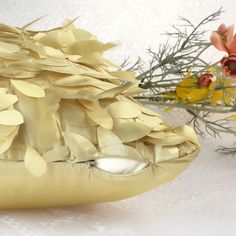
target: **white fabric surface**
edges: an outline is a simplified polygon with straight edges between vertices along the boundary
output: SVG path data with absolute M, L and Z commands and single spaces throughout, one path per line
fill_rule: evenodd
M 165 236 L 169 235 L 194 236 L 234 236 L 236 231 L 236 157 L 223 156 L 214 152 L 218 144 L 224 143 L 230 145 L 234 142 L 232 137 L 226 136 L 223 140 L 215 140 L 208 138 L 202 141 L 202 150 L 200 155 L 184 173 L 173 181 L 154 190 L 134 198 L 118 202 L 66 208 L 20 211 L 0 211 L 0 235 L 13 236 L 82 235 L 156 235 Z M 184 16 L 196 23 L 205 16 L 223 6 L 225 11 L 220 21 L 211 25 L 211 30 L 215 29 L 221 21 L 227 24 L 236 23 L 235 10 L 236 4 L 235 0 L 190 0 L 167 0 L 163 1 L 157 0 L 57 0 L 20 0 L 0 0 L 0 21 L 16 25 L 21 25 L 41 16 L 46 15 L 39 23 L 35 24 L 35 28 L 43 29 L 59 25 L 63 19 L 79 17 L 77 25 L 90 31 L 97 35 L 100 40 L 117 42 L 120 46 L 109 54 L 110 58 L 116 59 L 118 62 L 122 62 L 124 57 L 132 56 L 134 62 L 138 55 L 147 60 L 146 49 L 151 46 L 156 47 L 164 38 L 159 35 L 169 29 L 171 25 L 175 23 L 178 15 Z

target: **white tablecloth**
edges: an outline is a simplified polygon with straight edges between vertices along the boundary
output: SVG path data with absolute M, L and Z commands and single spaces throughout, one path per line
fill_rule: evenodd
M 233 139 L 226 135 L 223 140 L 215 140 L 209 137 L 202 141 L 202 150 L 199 156 L 184 173 L 173 181 L 154 190 L 137 197 L 119 202 L 64 208 L 23 211 L 0 211 L 0 235 L 13 236 L 80 235 L 133 235 L 157 235 L 164 236 L 168 235 L 195 236 L 232 236 L 236 234 L 236 157 L 223 156 L 214 152 L 218 144 L 225 144 L 232 145 Z M 0 21 L 16 25 L 21 25 L 41 16 L 45 15 L 44 19 L 35 24 L 35 28 L 46 28 L 58 25 L 66 18 L 74 18 L 78 16 L 77 25 L 90 31 L 97 35 L 100 40 L 117 42 L 120 46 L 107 55 L 120 63 L 126 56 L 132 56 L 134 61 L 140 55 L 147 61 L 146 50 L 149 46 L 155 47 L 165 39 L 159 35 L 169 29 L 179 15 L 187 17 L 196 23 L 205 16 L 223 6 L 225 11 L 220 20 L 228 24 L 236 23 L 235 11 L 236 5 L 235 0 L 190 0 L 167 0 L 163 1 L 157 0 L 57 0 L 20 0 L 0 0 Z M 209 30 L 215 29 L 220 22 L 210 24 Z

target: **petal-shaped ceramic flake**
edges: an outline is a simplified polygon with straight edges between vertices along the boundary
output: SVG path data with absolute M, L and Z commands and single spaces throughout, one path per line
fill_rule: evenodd
M 60 48 L 61 44 L 61 32 L 59 31 L 52 31 L 40 38 L 39 42 L 49 47 L 56 48 Z
M 186 141 L 190 141 L 199 145 L 200 146 L 199 142 L 197 138 L 196 134 L 193 129 L 192 129 L 188 126 L 185 125 L 181 126 L 177 128 L 174 129 L 174 131 L 177 135 L 182 136 L 184 137 Z
M 1 23 L 0 24 L 0 31 L 5 32 L 16 34 L 20 33 L 21 31 L 18 29 L 14 27 Z
M 47 170 L 47 164 L 45 160 L 42 157 L 33 147 L 29 146 L 27 146 L 24 159 L 24 162 L 27 169 L 31 174 L 37 177 L 39 177 L 43 175 Z
M 112 129 L 113 125 L 113 121 L 111 117 L 104 109 L 100 108 L 97 109 L 93 111 L 89 110 L 86 110 L 86 112 L 88 116 L 92 121 L 101 126 L 107 129 Z
M 134 106 L 131 103 L 123 101 L 118 101 L 111 104 L 106 108 L 111 116 L 115 118 L 134 118 L 141 114 L 140 110 L 139 110 Z
M 134 122 L 127 122 L 125 123 L 124 123 L 115 127 L 114 129 L 114 133 L 124 142 L 131 142 L 139 139 L 144 137 L 145 136 L 151 131 L 151 128 L 147 126 L 140 123 Z
M 0 125 L 0 136 L 7 136 L 11 134 L 12 132 L 16 130 L 17 126 L 15 125 Z
M 139 83 L 134 83 L 133 85 L 128 88 L 125 94 L 127 95 L 125 96 L 133 96 L 139 94 L 144 93 L 148 90 L 143 89 L 139 87 Z
M 114 155 L 125 156 L 125 150 L 124 146 L 122 142 L 113 132 L 102 127 L 98 127 L 97 131 L 98 143 L 102 153 L 106 155 Z
M 66 158 L 69 154 L 70 153 L 68 147 L 66 146 L 59 146 L 61 147 L 57 147 L 48 151 L 48 152 L 43 155 L 43 157 L 48 163 L 58 161 L 62 161 L 66 160 Z
M 74 36 L 77 41 L 82 41 L 96 39 L 95 36 L 94 36 L 89 32 L 85 30 L 76 28 L 73 25 L 72 27 L 72 31 Z
M 97 66 L 107 66 L 116 68 L 120 67 L 116 65 L 116 64 L 109 61 L 104 58 L 101 52 L 92 52 L 94 53 L 87 54 L 80 57 L 79 58 L 72 55 L 70 56 L 69 57 L 70 60 L 73 61 L 85 64 Z
M 0 73 L 2 77 L 13 78 L 22 78 L 20 79 L 32 78 L 36 76 L 37 74 L 37 72 L 27 71 L 16 69 L 13 70 L 12 68 L 8 67 L 8 68 L 0 70 Z
M 135 78 L 135 72 L 127 71 L 115 71 L 113 72 L 109 72 L 110 75 L 111 73 L 111 75 L 116 77 L 123 81 L 126 81 L 134 83 L 138 81 Z
M 0 110 L 3 110 L 11 106 L 17 102 L 18 100 L 17 96 L 10 94 L 0 94 Z
M 20 112 L 19 112 L 15 110 L 3 110 L 5 111 L 0 111 L 0 124 L 3 125 L 18 125 L 24 123 L 24 121 L 23 117 Z
M 110 89 L 116 87 L 116 86 L 111 83 L 110 83 L 93 78 L 89 76 L 81 75 L 74 75 L 70 76 L 62 77 L 61 79 L 57 79 L 55 82 L 56 85 L 72 87 L 75 86 L 91 86 L 99 88 L 103 89 L 101 90 Z
M 135 148 L 127 145 L 124 145 L 125 147 L 126 158 L 138 160 L 142 160 L 145 158 L 143 158 L 141 153 Z
M 180 136 L 178 135 L 174 135 L 176 136 L 166 137 L 161 139 L 155 138 L 145 138 L 145 141 L 155 144 L 157 144 L 163 146 L 176 145 L 180 144 L 186 140 L 185 137 Z
M 101 52 L 106 51 L 106 50 L 115 46 L 115 44 L 109 43 L 107 43 L 105 44 L 97 40 L 88 40 L 84 41 L 78 41 L 69 46 L 67 50 L 66 51 L 67 53 L 72 54 L 85 55 L 94 52 Z
M 178 158 L 179 156 L 179 149 L 177 147 L 173 146 L 163 147 L 159 145 L 155 145 L 155 158 L 157 163 L 162 161 L 166 161 L 172 159 Z
M 7 89 L 5 88 L 0 87 L 0 95 L 6 94 L 7 93 Z
M 3 42 L 0 42 L 0 52 L 3 51 L 3 52 L 7 52 L 14 53 L 19 51 L 20 49 L 20 47 L 19 46 L 15 44 L 11 44 Z
M 40 97 L 44 97 L 45 95 L 45 91 L 40 87 L 36 85 L 25 81 L 17 80 L 11 80 L 12 85 L 19 91 L 23 94 L 29 97 L 33 97 L 37 98 Z
M 133 104 L 131 105 L 133 105 L 143 113 L 149 115 L 153 116 L 157 116 L 157 113 L 153 111 L 146 107 L 144 107 L 144 105 L 140 103 L 136 102 L 133 101 L 128 99 L 129 98 L 123 97 L 122 96 L 122 100 L 127 101 L 131 103 Z
M 152 116 L 143 114 L 139 114 L 141 115 L 138 115 L 136 121 L 144 124 L 148 126 L 149 127 L 153 128 L 158 126 L 161 122 L 162 124 L 162 122 L 161 118 L 157 116 Z
M 16 125 L 15 128 L 12 133 L 11 131 L 9 134 L 9 135 L 2 137 L 0 137 L 0 155 L 9 149 L 12 143 L 14 138 L 16 135 L 18 131 L 18 127 Z
M 105 91 L 98 95 L 98 99 L 113 98 L 114 98 L 120 94 L 128 89 L 131 85 L 131 83 L 127 83 L 122 85 L 121 85 L 111 89 L 109 89 Z
M 68 145 L 74 157 L 81 161 L 82 160 L 90 160 L 95 156 L 99 153 L 98 152 L 95 146 L 86 138 L 78 134 L 72 132 L 68 132 L 64 134 L 65 137 Z
M 165 138 L 166 134 L 165 136 L 165 132 L 161 131 L 157 132 L 159 131 L 153 131 L 149 133 L 148 136 L 149 137 L 156 139 L 156 138 L 159 139 Z

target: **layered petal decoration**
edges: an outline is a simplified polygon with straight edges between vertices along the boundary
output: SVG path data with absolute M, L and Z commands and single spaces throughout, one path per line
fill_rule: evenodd
M 104 43 L 98 40 L 95 36 L 84 30 L 76 28 L 71 21 L 66 21 L 63 26 L 53 29 L 39 32 L 27 30 L 27 26 L 21 28 L 0 24 L 0 159 L 0 208 L 30 208 L 63 206 L 119 200 L 136 195 L 153 188 L 172 179 L 186 168 L 189 163 L 196 157 L 199 151 L 199 144 L 193 130 L 187 126 L 175 127 L 169 125 L 157 114 L 132 99 L 131 95 L 142 92 L 135 78 L 134 72 L 122 71 L 117 65 L 102 57 L 105 51 L 115 46 L 113 43 Z

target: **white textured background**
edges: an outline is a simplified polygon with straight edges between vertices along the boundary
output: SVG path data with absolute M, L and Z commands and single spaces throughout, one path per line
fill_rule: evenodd
M 119 202 L 67 208 L 25 211 L 0 211 L 0 235 L 8 236 L 40 236 L 55 235 L 59 236 L 68 235 L 72 236 L 83 235 L 122 235 L 129 236 L 133 235 L 184 236 L 236 236 L 236 157 L 221 156 L 214 152 L 218 144 L 233 144 L 231 138 L 226 136 L 224 140 L 214 140 L 209 138 L 202 141 L 202 151 L 198 159 L 180 176 L 173 181 L 154 190 L 137 197 Z M 113 41 L 119 44 L 118 48 L 109 53 L 109 57 L 121 62 L 125 56 L 132 56 L 133 60 L 140 56 L 147 60 L 146 49 L 151 46 L 155 48 L 164 38 L 159 35 L 169 29 L 171 25 L 176 23 L 176 19 L 180 15 L 186 17 L 195 23 L 223 6 L 225 11 L 221 18 L 222 22 L 229 24 L 236 23 L 235 11 L 236 7 L 236 1 L 232 0 L 110 0 L 7 0 L 0 0 L 0 21 L 19 26 L 41 16 L 46 16 L 38 23 L 34 25 L 35 29 L 44 29 L 59 25 L 63 19 L 79 17 L 77 25 L 95 34 L 103 41 Z M 210 25 L 209 31 L 215 30 L 220 21 Z

